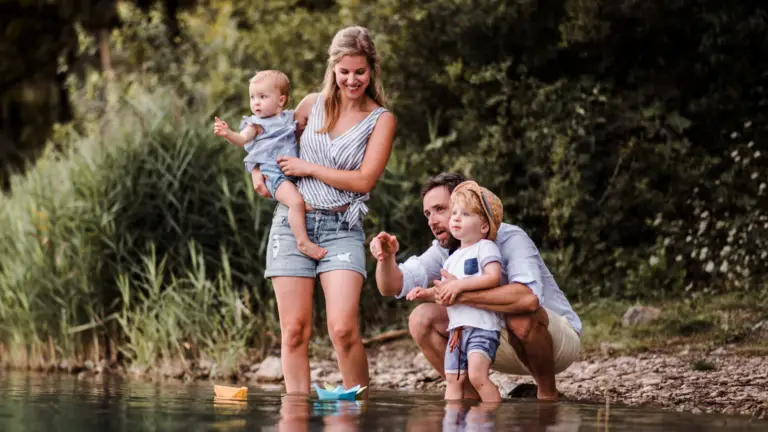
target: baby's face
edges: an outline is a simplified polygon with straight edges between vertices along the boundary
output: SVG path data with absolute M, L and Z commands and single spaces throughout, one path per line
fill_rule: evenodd
M 268 79 L 264 79 L 257 82 L 252 82 L 249 86 L 250 106 L 253 114 L 259 117 L 269 117 L 274 115 L 280 113 L 287 99 L 285 95 L 281 95 L 279 89 Z

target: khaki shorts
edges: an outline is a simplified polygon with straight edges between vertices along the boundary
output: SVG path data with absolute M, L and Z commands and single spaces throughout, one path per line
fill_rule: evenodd
M 555 360 L 555 374 L 560 373 L 569 367 L 578 357 L 580 350 L 580 338 L 577 332 L 573 328 L 565 317 L 559 315 L 545 308 L 549 318 L 549 324 L 548 329 L 553 341 L 553 349 Z M 491 369 L 505 373 L 517 375 L 532 375 L 519 359 L 516 353 L 509 342 L 507 331 L 503 329 L 501 333 L 501 340 L 497 352 L 495 362 L 492 364 Z

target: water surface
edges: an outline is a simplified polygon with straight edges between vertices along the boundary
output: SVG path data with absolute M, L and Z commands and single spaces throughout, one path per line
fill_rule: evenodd
M 279 391 L 250 390 L 248 402 L 239 404 L 220 404 L 213 401 L 212 382 L 158 383 L 107 377 L 80 379 L 67 375 L 20 374 L 0 372 L 0 432 L 29 431 L 225 431 L 248 430 L 275 431 L 382 431 L 399 430 L 422 431 L 496 430 L 511 431 L 685 431 L 768 430 L 768 422 L 733 416 L 699 415 L 611 406 L 565 402 L 541 403 L 535 401 L 506 400 L 496 407 L 479 404 L 447 404 L 435 393 L 426 394 L 383 391 L 372 392 L 369 402 L 320 402 L 313 398 L 299 398 L 282 395 Z

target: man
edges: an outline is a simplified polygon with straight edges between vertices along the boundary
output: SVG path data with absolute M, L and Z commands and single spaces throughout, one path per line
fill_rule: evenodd
M 580 348 L 581 322 L 543 261 L 535 245 L 526 233 L 516 225 L 502 224 L 498 232 L 496 242 L 502 256 L 502 286 L 487 290 L 461 293 L 457 302 L 504 314 L 506 327 L 492 369 L 502 372 L 519 375 L 532 375 L 538 386 L 538 399 L 543 400 L 557 400 L 555 374 L 565 370 L 577 358 Z M 443 173 L 429 179 L 422 190 L 424 214 L 436 239 L 431 247 L 420 256 L 413 256 L 398 266 L 394 256 L 400 247 L 395 236 L 385 232 L 380 233 L 370 243 L 370 251 L 377 260 L 376 277 L 377 286 L 382 295 L 403 298 L 415 287 L 426 287 L 432 282 L 438 287 L 443 280 L 456 279 L 442 268 L 443 263 L 457 244 L 449 231 L 451 193 L 456 186 L 466 180 L 461 174 Z M 448 337 L 448 316 L 445 306 L 435 303 L 423 303 L 416 307 L 409 317 L 410 333 L 430 364 L 444 377 L 443 363 Z M 466 395 L 477 397 L 469 385 Z

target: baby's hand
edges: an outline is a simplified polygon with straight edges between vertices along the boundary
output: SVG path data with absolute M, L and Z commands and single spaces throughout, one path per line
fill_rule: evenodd
M 226 122 L 222 121 L 216 117 L 215 118 L 213 129 L 215 135 L 217 136 L 226 137 L 230 132 L 230 130 Z

